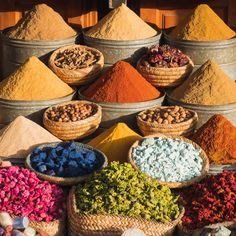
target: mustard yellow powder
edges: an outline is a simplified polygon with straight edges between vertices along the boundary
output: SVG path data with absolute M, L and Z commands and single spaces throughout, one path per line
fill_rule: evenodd
M 187 40 L 200 41 L 222 40 L 226 40 L 235 37 L 236 33 L 228 27 L 220 17 L 206 4 L 200 4 L 195 8 L 193 13 L 190 14 L 181 22 L 177 26 L 171 33 L 170 36 L 177 39 Z
M 104 153 L 108 158 L 109 162 L 114 161 L 118 161 L 122 163 L 127 161 L 128 153 L 128 152 L 130 148 L 134 142 L 141 139 L 141 136 L 136 133 L 127 126 L 126 124 L 122 123 L 118 123 L 107 130 L 89 142 L 88 145 L 98 149 Z
M 36 57 L 32 55 L 29 59 L 7 78 L 0 82 L 0 98 L 10 100 L 48 100 L 63 97 L 72 93 L 73 93 L 73 89 L 61 80 L 43 63 Z

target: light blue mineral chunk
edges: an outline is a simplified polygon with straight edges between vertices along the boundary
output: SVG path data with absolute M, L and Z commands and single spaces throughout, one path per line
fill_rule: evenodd
M 134 161 L 140 170 L 157 179 L 168 182 L 178 182 L 187 181 L 197 176 L 201 175 L 202 166 L 203 162 L 200 154 L 200 150 L 197 149 L 191 144 L 178 139 L 174 139 L 162 137 L 158 138 L 147 138 L 142 141 L 141 145 L 133 148 L 132 153 Z

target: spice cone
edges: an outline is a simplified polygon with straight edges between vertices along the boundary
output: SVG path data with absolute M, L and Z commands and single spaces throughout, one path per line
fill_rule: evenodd
M 205 41 L 218 40 L 224 40 L 232 38 L 236 35 L 236 33 L 228 27 L 220 17 L 206 4 L 201 4 L 195 8 L 193 13 L 189 14 L 170 34 L 173 38 L 187 40 Z
M 33 149 L 39 145 L 52 142 L 57 142 L 61 141 L 46 130 L 37 124 L 30 120 L 22 116 L 19 116 L 7 126 L 0 130 L 0 159 L 19 159 L 23 160 L 29 154 L 33 151 Z
M 18 68 L 7 78 L 0 82 L 0 98 L 10 100 L 27 100 L 25 101 L 48 100 L 63 97 L 73 93 L 73 89 L 61 80 L 43 63 L 36 57 L 32 56 L 33 57 L 28 58 L 25 63 Z
M 6 33 L 9 38 L 25 40 L 56 40 L 68 38 L 76 35 L 76 31 L 73 30 L 64 20 L 61 16 L 50 7 L 45 4 L 39 4 L 35 6 L 31 10 L 27 12 L 15 26 Z
M 181 85 L 174 90 L 170 95 L 175 99 L 187 103 L 193 104 L 208 105 L 220 105 L 234 103 L 236 102 L 236 83 L 231 79 L 227 76 L 217 63 L 213 60 L 209 60 L 201 66 L 195 73 Z
M 88 145 L 98 149 L 104 153 L 108 158 L 109 162 L 113 161 L 126 162 L 127 160 L 128 153 L 129 149 L 134 142 L 141 139 L 141 136 L 140 136 L 128 127 L 126 124 L 122 123 L 118 123 L 107 130 L 89 142 Z
M 113 40 L 135 40 L 149 38 L 154 36 L 158 33 L 146 23 L 137 15 L 124 4 L 123 4 L 117 8 L 113 10 L 103 18 L 94 26 L 86 33 L 87 36 L 100 39 Z

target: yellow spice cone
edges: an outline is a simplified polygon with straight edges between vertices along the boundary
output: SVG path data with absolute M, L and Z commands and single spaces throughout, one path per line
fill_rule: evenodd
M 118 123 L 107 130 L 89 142 L 88 145 L 98 149 L 104 153 L 108 158 L 109 162 L 114 161 L 118 161 L 122 163 L 127 161 L 128 153 L 129 149 L 135 141 L 140 140 L 142 137 L 129 128 L 126 124 L 122 123 Z

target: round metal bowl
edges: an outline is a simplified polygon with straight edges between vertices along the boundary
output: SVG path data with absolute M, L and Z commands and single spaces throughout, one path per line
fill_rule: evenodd
M 40 178 L 49 182 L 61 185 L 68 186 L 77 184 L 80 182 L 84 181 L 91 176 L 94 172 L 99 171 L 105 167 L 107 166 L 108 162 L 107 158 L 104 153 L 88 145 L 76 142 L 76 146 L 80 147 L 80 148 L 94 151 L 98 160 L 99 165 L 97 169 L 92 172 L 91 174 L 78 176 L 79 177 L 60 177 L 47 175 L 37 171 L 32 167 L 31 162 L 31 157 L 32 153 L 28 155 L 25 161 L 25 163 L 26 167 L 30 169 L 32 171 Z M 45 147 L 55 147 L 59 144 L 62 144 L 59 142 L 53 142 L 55 143 L 44 144 L 37 147 L 38 148 L 42 149 Z
M 198 122 L 196 128 L 199 128 L 209 120 L 213 115 L 218 114 L 224 115 L 232 124 L 236 126 L 236 103 L 234 103 L 223 105 L 205 105 L 191 104 L 183 102 L 176 100 L 173 98 L 168 94 L 167 95 L 167 101 L 168 105 L 175 106 L 173 105 L 181 106 L 183 107 L 194 111 L 197 112 L 198 116 Z
M 163 102 L 165 95 L 166 94 L 162 93 L 161 97 L 149 101 L 133 103 L 119 103 L 101 102 L 97 102 L 87 97 L 85 97 L 81 92 L 85 89 L 83 88 L 78 91 L 78 98 L 82 100 L 85 100 L 90 101 L 99 105 L 102 107 L 102 118 L 101 122 L 100 127 L 105 129 L 109 128 L 119 122 L 123 122 L 130 126 L 131 128 L 136 129 L 137 129 L 136 120 L 136 115 L 140 112 L 147 109 L 157 106 L 161 106 Z
M 118 61 L 123 60 L 124 60 L 134 65 L 136 65 L 137 62 L 140 58 L 145 52 L 147 48 L 153 45 L 159 44 L 159 42 L 161 34 L 159 34 L 153 37 L 145 39 L 139 40 L 106 40 L 94 38 L 87 36 L 86 33 L 83 33 L 84 43 L 89 46 L 97 49 L 103 53 L 105 66 L 110 66 Z
M 67 45 L 73 44 L 79 40 L 79 33 L 72 37 L 59 40 L 28 40 L 12 39 L 6 36 L 6 32 L 11 28 L 7 28 L 1 32 L 0 36 L 2 41 L 2 59 L 3 77 L 6 77 L 12 73 L 17 67 L 25 62 L 29 57 L 34 56 L 39 57 L 46 65 L 50 55 L 54 50 Z
M 50 106 L 56 105 L 56 104 L 65 102 L 70 101 L 75 97 L 76 91 L 73 92 L 73 93 L 63 97 L 49 100 L 29 101 L 21 101 L 0 99 L 0 124 L 7 124 L 14 120 L 17 117 L 21 115 L 26 117 L 35 122 L 42 124 L 42 121 L 44 110 Z
M 168 33 L 174 28 L 169 29 L 163 33 L 163 40 L 165 43 L 177 48 L 190 57 L 194 63 L 196 69 L 199 67 L 209 59 L 214 59 L 229 76 L 234 80 L 236 80 L 236 37 L 227 40 L 211 41 L 201 41 L 181 40 L 172 38 Z

